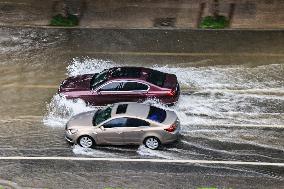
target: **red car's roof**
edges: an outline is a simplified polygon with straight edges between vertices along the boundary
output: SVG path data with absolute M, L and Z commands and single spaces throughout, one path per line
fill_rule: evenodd
M 111 80 L 120 79 L 134 79 L 146 81 L 157 86 L 165 88 L 173 88 L 176 86 L 177 80 L 176 76 L 174 74 L 170 74 L 158 71 L 153 69 L 141 67 L 115 67 L 110 69 L 109 68 L 107 81 Z
M 148 68 L 138 67 L 114 67 L 109 70 L 109 75 L 108 80 L 119 79 L 134 79 L 145 80 L 147 79 L 149 75 L 152 70 L 153 69 Z

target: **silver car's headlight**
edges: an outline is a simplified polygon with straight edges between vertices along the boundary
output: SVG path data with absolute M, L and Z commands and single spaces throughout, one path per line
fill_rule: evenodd
M 69 134 L 74 134 L 78 132 L 78 130 L 76 129 L 68 129 Z

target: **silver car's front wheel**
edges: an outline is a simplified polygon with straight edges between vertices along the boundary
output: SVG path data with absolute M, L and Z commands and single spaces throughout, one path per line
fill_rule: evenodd
M 94 146 L 94 141 L 91 137 L 87 136 L 84 136 L 80 137 L 80 138 L 78 142 L 81 147 L 86 148 L 90 148 Z
M 144 143 L 146 147 L 151 149 L 154 150 L 158 148 L 159 148 L 160 144 L 160 142 L 158 138 L 154 137 L 149 137 L 145 139 Z

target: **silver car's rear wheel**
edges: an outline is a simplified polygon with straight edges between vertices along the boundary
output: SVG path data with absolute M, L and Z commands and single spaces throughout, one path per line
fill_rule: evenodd
M 90 136 L 83 136 L 79 138 L 78 142 L 81 147 L 85 148 L 89 148 L 93 147 L 95 142 L 94 141 Z
M 160 147 L 160 142 L 158 138 L 154 137 L 149 137 L 145 139 L 144 143 L 146 147 L 151 149 L 154 150 Z

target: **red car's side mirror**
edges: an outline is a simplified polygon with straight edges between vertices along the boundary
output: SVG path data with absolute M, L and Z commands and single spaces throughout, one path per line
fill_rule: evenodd
M 97 89 L 99 90 L 96 90 L 97 94 L 101 94 L 101 89 Z

